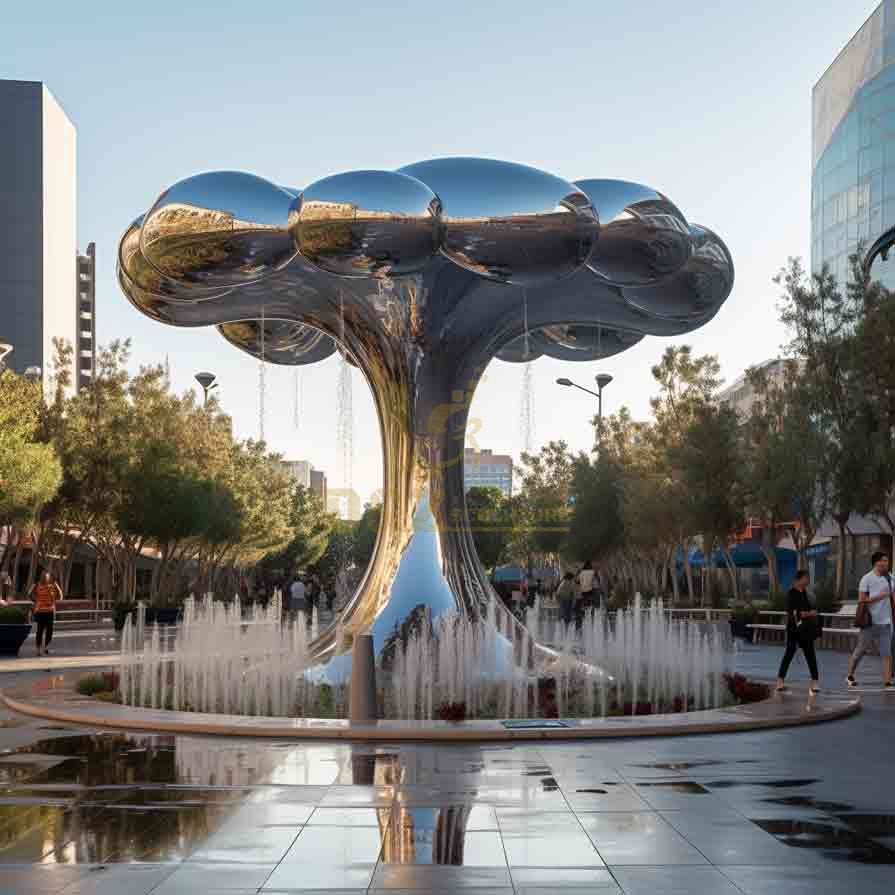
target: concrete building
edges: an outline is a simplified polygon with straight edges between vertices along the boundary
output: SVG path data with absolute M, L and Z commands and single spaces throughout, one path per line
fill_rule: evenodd
M 46 86 L 40 82 L 0 81 L 0 132 L 7 138 L 0 141 L 0 296 L 0 342 L 14 346 L 6 365 L 20 373 L 37 367 L 47 376 L 52 373 L 53 339 L 63 339 L 77 352 L 79 325 L 79 284 L 76 221 L 76 130 Z M 91 344 L 94 330 L 91 318 Z
M 96 354 L 95 321 L 96 262 L 95 253 L 95 244 L 90 242 L 84 255 L 78 255 L 77 268 L 77 310 L 78 318 L 76 352 L 76 386 L 78 390 L 92 382 L 95 371 Z
M 883 232 L 895 226 L 895 64 L 895 0 L 884 0 L 839 54 L 814 87 L 812 101 L 813 108 L 812 239 L 812 270 L 819 271 L 826 262 L 841 284 L 847 280 L 849 256 L 862 242 L 867 249 Z M 879 262 L 873 271 L 889 289 L 895 288 L 895 262 Z
M 338 515 L 340 519 L 348 521 L 360 521 L 362 509 L 360 496 L 353 489 L 337 488 L 328 489 L 327 508 Z
M 309 461 L 299 460 L 282 460 L 281 466 L 296 482 L 306 488 L 311 488 L 311 471 L 312 467 Z
M 488 486 L 500 488 L 505 497 L 512 497 L 513 460 L 511 456 L 494 454 L 490 449 L 479 450 L 472 448 L 464 448 L 464 486 L 466 491 L 473 487 L 483 487 Z
M 753 405 L 756 399 L 756 394 L 745 373 L 744 373 L 730 385 L 718 393 L 717 402 L 729 404 L 734 409 L 741 421 L 745 421 L 750 416 Z M 779 358 L 767 360 L 756 365 L 753 369 L 762 369 L 771 383 L 780 383 L 785 375 L 786 367 L 786 360 Z
M 327 481 L 325 473 L 321 470 L 317 470 L 312 468 L 310 472 L 310 487 L 313 492 L 320 500 L 325 508 L 328 506 L 328 500 Z

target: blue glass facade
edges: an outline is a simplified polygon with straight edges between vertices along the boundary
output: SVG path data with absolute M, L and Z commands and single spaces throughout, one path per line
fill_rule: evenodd
M 895 0 L 884 0 L 820 79 L 813 91 L 812 262 L 812 269 L 818 271 L 825 262 L 842 284 L 848 276 L 848 258 L 862 242 L 867 248 L 881 233 L 895 226 L 895 44 Z M 878 262 L 873 271 L 890 288 L 895 288 L 895 258 L 886 263 Z

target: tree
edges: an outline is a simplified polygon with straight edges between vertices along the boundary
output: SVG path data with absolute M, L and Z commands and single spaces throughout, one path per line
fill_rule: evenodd
M 729 535 L 743 528 L 745 500 L 743 485 L 743 467 L 736 413 L 726 404 L 718 405 L 705 403 L 694 406 L 692 418 L 682 434 L 681 441 L 671 450 L 671 458 L 678 469 L 685 488 L 683 492 L 685 514 L 691 530 L 702 533 L 706 567 L 710 566 L 716 547 L 720 549 L 730 574 L 734 597 L 738 597 L 738 584 L 736 572 L 728 547 Z
M 371 560 L 380 528 L 382 509 L 382 502 L 366 505 L 361 518 L 357 524 L 354 534 L 353 558 L 358 568 L 365 569 Z
M 771 378 L 763 367 L 747 370 L 747 379 L 754 391 L 755 399 L 743 427 L 745 447 L 744 455 L 747 471 L 747 506 L 750 514 L 762 520 L 762 550 L 768 563 L 770 590 L 779 591 L 775 533 L 779 524 L 793 519 L 798 523 L 793 535 L 803 566 L 807 559 L 807 548 L 825 514 L 823 503 L 824 491 L 820 486 L 819 467 L 823 446 L 823 440 L 810 413 L 806 410 L 805 385 L 799 362 L 791 359 L 784 363 L 782 375 Z
M 31 381 L 5 369 L 0 374 L 0 529 L 6 529 L 5 547 L 0 565 L 4 570 L 8 568 L 11 554 L 21 542 L 21 534 L 15 534 L 18 528 L 32 523 L 56 494 L 62 479 L 61 464 L 52 446 L 40 441 L 40 422 L 43 404 L 40 383 Z
M 690 560 L 690 548 L 697 531 L 684 511 L 688 485 L 682 480 L 680 467 L 673 461 L 673 454 L 680 449 L 686 431 L 693 421 L 697 410 L 711 403 L 721 382 L 719 362 L 715 356 L 709 355 L 694 357 L 690 346 L 668 346 L 658 365 L 652 367 L 652 374 L 659 387 L 659 394 L 651 400 L 655 423 L 646 432 L 651 452 L 652 467 L 667 490 L 676 497 L 682 509 L 678 533 L 689 597 L 692 602 L 695 598 L 692 568 Z
M 789 328 L 792 335 L 788 350 L 802 364 L 804 411 L 810 416 L 818 434 L 818 480 L 823 491 L 823 499 L 839 529 L 840 536 L 836 572 L 836 591 L 841 600 L 845 595 L 845 544 L 849 517 L 868 503 L 876 461 L 872 404 L 865 393 L 854 335 L 863 311 L 861 296 L 862 284 L 843 293 L 827 267 L 808 277 L 798 259 L 791 258 L 775 280 L 782 288 L 781 319 Z
M 557 557 L 565 541 L 570 515 L 570 493 L 573 459 L 564 441 L 551 441 L 537 454 L 522 453 L 522 482 L 520 491 L 511 504 L 514 531 L 512 541 L 513 553 L 528 557 L 533 553 Z
M 471 487 L 466 496 L 466 506 L 471 532 L 479 559 L 486 570 L 492 570 L 502 559 L 510 539 L 508 526 L 507 501 L 498 487 Z
M 288 574 L 296 574 L 304 571 L 318 563 L 326 551 L 336 519 L 335 515 L 325 511 L 319 498 L 309 488 L 296 484 L 292 497 L 291 523 L 293 535 L 287 546 L 281 551 L 268 557 L 265 561 L 267 565 L 285 569 Z
M 573 503 L 567 537 L 563 546 L 564 555 L 573 561 L 603 560 L 624 545 L 625 530 L 622 512 L 623 500 L 623 478 L 621 465 L 609 453 L 601 451 L 599 457 L 593 461 L 584 453 L 575 458 L 572 469 L 571 496 Z

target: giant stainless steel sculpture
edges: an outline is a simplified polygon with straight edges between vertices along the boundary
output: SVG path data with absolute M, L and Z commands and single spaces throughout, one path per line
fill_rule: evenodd
M 692 330 L 712 318 L 733 288 L 733 264 L 725 244 L 708 229 L 690 224 L 668 198 L 645 186 L 616 180 L 567 181 L 528 166 L 477 158 L 450 158 L 420 162 L 395 171 L 358 171 L 326 177 L 302 190 L 283 188 L 248 173 L 207 172 L 175 184 L 126 230 L 119 247 L 119 280 L 126 295 L 139 310 L 159 321 L 180 326 L 216 325 L 227 341 L 258 357 L 264 328 L 264 360 L 282 364 L 309 364 L 339 350 L 361 370 L 371 388 L 381 425 L 384 463 L 383 512 L 378 541 L 369 568 L 339 622 L 320 637 L 315 653 L 332 668 L 343 664 L 353 634 L 372 630 L 377 649 L 414 611 L 482 613 L 491 591 L 476 555 L 464 503 L 463 456 L 467 417 L 477 382 L 491 358 L 526 362 L 540 355 L 589 361 L 619 353 L 648 335 L 671 336 Z

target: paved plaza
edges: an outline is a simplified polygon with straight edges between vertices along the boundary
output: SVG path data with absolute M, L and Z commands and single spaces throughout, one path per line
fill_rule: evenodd
M 895 714 L 895 696 L 866 692 L 864 712 L 850 719 L 811 727 L 755 733 L 625 741 L 476 746 L 307 744 L 89 731 L 3 714 L 0 732 L 0 894 L 64 893 L 68 895 L 183 895 L 187 893 L 376 892 L 547 893 L 567 888 L 600 893 L 794 893 L 890 892 L 895 854 L 895 787 L 892 783 L 891 729 Z M 740 670 L 771 678 L 780 648 L 747 646 L 737 657 Z M 841 687 L 845 656 L 825 652 L 821 657 L 828 687 Z M 797 662 L 791 699 L 804 699 L 805 668 Z M 3 687 L 45 674 L 29 671 L 0 677 Z M 879 664 L 867 659 L 865 678 L 870 692 Z

